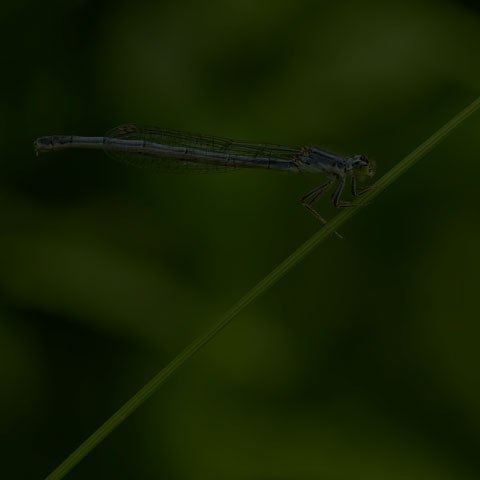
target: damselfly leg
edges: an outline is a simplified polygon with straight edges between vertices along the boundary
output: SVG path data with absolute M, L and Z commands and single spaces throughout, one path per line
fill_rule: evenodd
M 306 208 L 329 229 L 328 223 L 313 207 L 313 206 L 322 194 L 334 184 L 336 180 L 332 179 L 316 188 L 302 197 L 301 201 L 302 205 Z M 332 196 L 332 202 L 336 208 L 342 208 L 371 205 L 369 203 L 358 203 L 342 201 L 340 198 L 345 186 L 345 178 L 339 178 L 337 186 Z M 353 197 L 355 198 L 373 189 L 381 187 L 376 185 L 372 185 L 363 189 L 358 191 L 356 187 L 356 179 L 354 175 L 351 175 L 351 192 Z M 339 237 L 343 239 L 342 235 L 335 231 L 334 233 Z
M 332 202 L 336 208 L 343 208 L 361 206 L 366 206 L 371 204 L 369 203 L 357 203 L 341 201 L 340 197 L 343 191 L 345 184 L 345 180 L 342 178 L 339 182 L 335 191 L 332 197 Z M 352 175 L 351 179 L 351 185 L 352 195 L 355 197 L 360 195 L 373 188 L 378 188 L 375 186 L 368 187 L 360 192 L 356 192 L 356 182 L 355 177 L 356 176 Z
M 371 185 L 360 190 L 357 190 L 356 178 L 354 174 L 351 177 L 351 193 L 354 198 L 359 196 L 367 192 L 377 188 L 383 188 L 377 185 Z
M 323 223 L 329 231 L 328 223 L 312 206 L 319 198 L 335 181 L 334 178 L 311 191 L 301 198 L 301 202 L 303 206 L 309 210 L 313 215 Z M 343 238 L 338 232 L 334 231 L 334 232 L 339 238 Z

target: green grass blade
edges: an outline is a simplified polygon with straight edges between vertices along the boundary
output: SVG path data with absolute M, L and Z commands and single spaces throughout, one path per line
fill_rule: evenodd
M 177 356 L 129 400 L 86 440 L 48 476 L 47 480 L 60 480 L 95 447 L 129 416 L 159 388 L 164 382 L 198 351 L 206 345 L 244 309 L 255 299 L 267 290 L 298 263 L 303 259 L 324 239 L 330 234 L 326 228 L 322 228 L 281 263 L 243 297 L 209 330 L 194 341 Z M 376 184 L 381 187 L 387 187 L 412 166 L 480 107 L 480 96 L 401 161 L 379 180 Z M 329 222 L 330 231 L 336 230 L 361 209 L 344 209 Z M 363 196 L 361 201 L 370 201 L 380 193 L 382 189 L 374 189 Z

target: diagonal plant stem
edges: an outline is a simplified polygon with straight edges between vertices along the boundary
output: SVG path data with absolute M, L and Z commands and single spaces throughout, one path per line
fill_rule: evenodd
M 204 347 L 244 309 L 254 300 L 267 290 L 298 263 L 302 260 L 323 240 L 331 233 L 326 228 L 322 228 L 282 262 L 233 306 L 224 316 L 205 333 L 196 339 L 182 351 L 89 437 L 46 478 L 46 480 L 58 480 L 62 478 L 91 451 L 142 404 L 174 373 L 189 359 L 198 351 Z M 374 189 L 364 195 L 365 202 L 373 200 L 381 191 L 392 183 L 449 134 L 453 130 L 476 111 L 480 108 L 480 96 L 472 103 L 448 122 L 383 176 L 376 184 L 383 188 Z M 328 223 L 332 231 L 336 230 L 360 209 L 345 209 Z

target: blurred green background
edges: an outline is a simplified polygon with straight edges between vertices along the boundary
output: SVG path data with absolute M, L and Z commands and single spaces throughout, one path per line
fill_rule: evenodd
M 4 1 L 1 14 L 2 66 L 0 104 L 0 382 L 2 478 L 43 478 L 192 339 L 211 326 L 228 307 L 322 226 L 300 206 L 298 199 L 321 182 L 322 178 L 251 171 L 212 175 L 167 175 L 117 164 L 97 151 L 67 151 L 35 157 L 32 144 L 35 137 L 54 134 L 99 135 L 120 123 L 135 122 L 244 140 L 300 146 L 315 145 L 348 155 L 364 153 L 377 161 L 379 177 L 480 94 L 480 13 L 473 2 L 407 0 L 399 2 L 241 1 L 112 2 L 75 0 L 68 2 Z M 345 242 L 333 236 L 241 315 L 75 469 L 67 478 L 167 479 L 479 479 L 480 413 L 478 326 L 480 114 L 470 118 L 416 166 L 341 229 Z M 328 219 L 336 213 L 326 197 L 318 207 Z

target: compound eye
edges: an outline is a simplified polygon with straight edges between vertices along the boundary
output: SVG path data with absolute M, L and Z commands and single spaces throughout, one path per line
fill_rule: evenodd
M 362 154 L 361 154 L 354 156 L 354 160 L 355 160 L 357 164 L 362 165 L 364 166 L 369 164 L 369 160 L 367 156 Z

